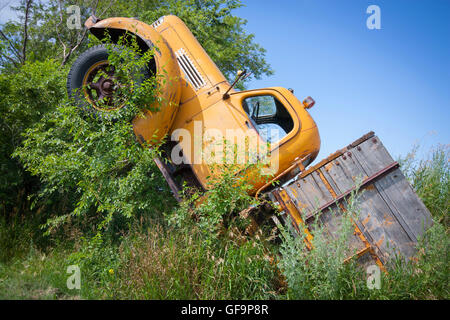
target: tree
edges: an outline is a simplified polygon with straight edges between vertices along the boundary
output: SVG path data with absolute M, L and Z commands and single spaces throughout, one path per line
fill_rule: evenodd
M 63 65 L 67 63 L 87 48 L 89 40 L 88 34 L 83 25 L 80 29 L 68 29 L 66 22 L 70 15 L 66 10 L 71 5 L 76 5 L 80 7 L 80 19 L 82 23 L 93 13 L 102 19 L 109 16 L 122 16 L 135 17 L 147 23 L 152 23 L 160 17 L 169 14 L 177 15 L 185 22 L 214 61 L 229 80 L 233 79 L 237 70 L 246 70 L 252 73 L 254 77 L 259 79 L 264 75 L 271 75 L 273 71 L 264 59 L 265 50 L 254 42 L 254 36 L 245 32 L 244 27 L 247 21 L 233 15 L 232 11 L 242 6 L 240 0 L 140 0 L 127 2 L 112 0 L 51 0 L 47 1 L 35 0 L 22 0 L 22 5 L 16 8 L 24 16 L 27 11 L 27 4 L 31 3 L 28 10 L 28 23 L 22 18 L 18 21 L 11 21 L 5 24 L 2 29 L 3 37 L 3 49 L 0 48 L 0 66 L 10 68 L 22 63 L 20 51 L 27 54 L 29 59 L 42 61 L 49 57 L 59 59 Z M 24 41 L 24 25 L 28 25 L 27 30 L 26 41 Z M 247 81 L 252 78 L 248 76 Z
M 232 10 L 242 7 L 241 1 L 237 0 L 187 0 L 183 1 L 173 0 L 154 1 L 150 0 L 139 0 L 128 6 L 115 2 L 110 11 L 117 15 L 136 17 L 144 22 L 151 23 L 162 16 L 172 14 L 177 16 L 183 20 L 213 60 L 230 81 L 234 78 L 237 70 L 246 70 L 252 73 L 253 77 L 259 79 L 264 75 L 272 75 L 273 71 L 265 60 L 265 50 L 254 41 L 254 35 L 246 33 L 244 29 L 247 21 L 232 14 Z M 248 82 L 251 77 L 246 78 Z
M 32 6 L 33 0 L 22 0 L 20 6 L 15 9 L 23 13 L 20 17 L 19 23 L 15 25 L 17 35 L 11 39 L 7 36 L 6 36 L 4 32 L 0 30 L 0 34 L 2 41 L 4 45 L 0 49 L 0 55 L 3 59 L 7 59 L 9 61 L 17 67 L 19 63 L 24 64 L 26 60 L 28 37 L 29 26 Z M 16 43 L 20 41 L 20 44 Z
M 36 136 L 46 137 L 48 127 L 42 126 L 43 122 L 52 123 L 52 117 L 60 119 L 64 116 L 55 111 L 66 99 L 65 79 L 67 74 L 67 65 L 89 46 L 90 39 L 85 29 L 67 29 L 66 20 L 70 14 L 66 10 L 69 5 L 79 5 L 82 23 L 90 14 L 96 14 L 103 18 L 107 16 L 125 16 L 136 17 L 150 24 L 162 15 L 174 14 L 183 19 L 216 63 L 229 78 L 233 78 L 237 69 L 245 69 L 252 73 L 256 78 L 273 73 L 264 59 L 264 50 L 254 42 L 253 36 L 244 31 L 245 20 L 231 15 L 232 10 L 241 6 L 238 0 L 200 1 L 151 0 L 123 1 L 97 0 L 86 1 L 82 0 L 22 0 L 19 6 L 15 8 L 19 13 L 19 20 L 10 21 L 1 26 L 0 61 L 0 108 L 2 115 L 0 122 L 1 141 L 0 164 L 2 182 L 0 192 L 2 199 L 0 209 L 8 214 L 25 210 L 15 208 L 19 205 L 28 205 L 27 197 L 43 186 L 41 179 L 32 178 L 11 154 L 23 145 L 24 137 L 22 133 L 33 127 Z M 22 157 L 32 162 L 40 157 L 35 145 L 29 144 L 21 152 Z M 41 161 L 44 165 L 51 158 Z M 69 191 L 64 193 L 74 195 Z
M 3 48 L 0 48 L 0 66 L 8 68 L 12 65 L 17 68 L 18 64 L 23 64 L 27 58 L 32 61 L 42 61 L 48 58 L 56 58 L 60 60 L 62 65 L 66 64 L 73 53 L 81 49 L 81 51 L 87 48 L 87 29 L 82 26 L 79 28 L 68 28 L 67 21 L 71 13 L 66 10 L 71 6 L 76 6 L 80 8 L 80 18 L 81 22 L 87 19 L 90 15 L 95 14 L 105 15 L 113 3 L 113 0 L 92 0 L 88 1 L 82 0 L 52 0 L 48 1 L 36 0 L 21 0 L 20 6 L 11 8 L 19 13 L 19 20 L 6 22 L 0 31 L 0 37 L 3 41 Z
M 17 159 L 10 157 L 14 150 L 22 144 L 24 131 L 40 121 L 44 114 L 51 112 L 66 95 L 64 85 L 67 72 L 60 68 L 59 64 L 54 59 L 41 62 L 26 62 L 18 68 L 17 72 L 0 74 L 0 111 L 1 115 L 0 122 L 0 210 L 7 216 L 17 213 L 24 213 L 29 210 L 27 197 L 39 183 L 38 179 L 33 179 L 23 168 Z

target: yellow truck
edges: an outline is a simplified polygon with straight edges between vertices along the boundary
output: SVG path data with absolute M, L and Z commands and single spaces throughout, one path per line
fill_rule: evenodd
M 161 83 L 164 105 L 159 106 L 160 112 L 146 111 L 146 117 L 136 117 L 133 122 L 135 133 L 139 140 L 150 142 L 161 139 L 166 135 L 173 136 L 181 133 L 185 137 L 188 133 L 192 139 L 181 139 L 177 144 L 183 154 L 183 162 L 171 170 L 195 180 L 196 184 L 206 189 L 207 185 L 206 177 L 211 174 L 207 161 L 203 161 L 202 150 L 206 150 L 207 138 L 201 143 L 195 143 L 194 139 L 206 137 L 209 131 L 225 137 L 231 132 L 243 134 L 235 134 L 234 138 L 244 135 L 257 138 L 255 144 L 263 146 L 270 141 L 270 148 L 267 153 L 273 153 L 273 175 L 277 176 L 298 161 L 300 165 L 306 166 L 316 158 L 320 148 L 320 139 L 317 127 L 307 110 L 315 104 L 311 98 L 299 101 L 289 89 L 278 87 L 244 91 L 235 91 L 184 23 L 177 16 L 164 16 L 150 26 L 140 21 L 128 18 L 111 18 L 99 20 L 94 17 L 89 18 L 86 23 L 91 33 L 101 39 L 108 32 L 114 42 L 127 32 L 136 35 L 139 43 L 143 50 L 156 47 L 151 71 L 165 78 L 178 80 Z M 111 79 L 104 78 L 98 83 L 90 82 L 100 70 L 108 65 L 107 52 L 105 46 L 96 46 L 81 55 L 73 65 L 69 76 L 68 85 L 69 93 L 87 86 L 99 93 L 86 96 L 95 96 L 102 98 L 111 94 Z M 254 194 L 267 183 L 262 179 L 255 182 Z M 267 131 L 273 131 L 279 135 L 276 140 L 267 136 Z M 167 152 L 172 155 L 173 143 Z M 97 108 L 94 100 L 91 107 Z M 171 187 L 175 188 L 175 184 L 171 182 Z M 160 162 L 161 167 L 167 165 Z M 174 189 L 175 195 L 179 191 Z
M 108 35 L 116 43 L 122 35 L 133 35 L 143 51 L 154 49 L 155 53 L 149 67 L 150 71 L 158 76 L 163 105 L 158 106 L 159 112 L 145 110 L 145 117 L 137 116 L 133 121 L 134 132 L 140 142 L 152 143 L 171 136 L 163 146 L 166 157 L 155 160 L 178 201 L 181 183 L 186 182 L 204 190 L 208 188 L 207 177 L 213 174 L 210 158 L 234 161 L 241 155 L 234 153 L 230 160 L 220 149 L 224 147 L 223 140 L 243 148 L 242 165 L 251 159 L 264 160 L 269 180 L 256 174 L 250 193 L 258 197 L 263 194 L 271 199 L 279 209 L 278 219 L 273 212 L 273 218 L 294 226 L 298 233 L 308 229 L 312 220 L 318 219 L 328 228 L 331 237 L 340 217 L 329 214 L 330 209 L 345 209 L 341 201 L 352 191 L 355 176 L 362 176 L 365 195 L 361 219 L 355 222 L 355 232 L 352 246 L 358 258 L 383 266 L 396 251 L 408 259 L 414 254 L 414 245 L 421 234 L 432 222 L 430 214 L 414 192 L 378 138 L 372 132 L 320 162 L 310 169 L 305 168 L 316 158 L 320 148 L 320 138 L 317 126 L 308 111 L 315 103 L 311 96 L 299 101 L 291 90 L 280 87 L 241 91 L 234 90 L 235 83 L 246 76 L 246 72 L 238 72 L 236 80 L 230 84 L 188 28 L 177 16 L 163 16 L 151 25 L 131 18 L 118 17 L 101 20 L 92 15 L 84 24 L 93 35 L 101 40 Z M 111 101 L 111 109 L 100 108 L 96 100 L 112 96 L 114 89 L 114 74 L 100 77 L 95 76 L 109 65 L 106 46 L 100 45 L 91 48 L 82 54 L 73 65 L 69 74 L 67 85 L 70 97 L 80 93 L 96 113 L 124 107 Z M 276 180 L 280 183 L 278 187 L 273 186 Z M 244 174 L 238 170 L 235 174 Z

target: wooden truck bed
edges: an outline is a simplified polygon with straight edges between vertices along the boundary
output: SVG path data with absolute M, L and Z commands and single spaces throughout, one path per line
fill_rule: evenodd
M 268 194 L 272 201 L 279 205 L 281 218 L 286 223 L 292 223 L 296 231 L 310 230 L 313 220 L 318 219 L 319 223 L 323 224 L 331 237 L 335 237 L 340 217 L 336 209 L 345 210 L 345 199 L 355 187 L 355 180 L 359 177 L 363 178 L 361 187 L 362 193 L 359 199 L 360 214 L 358 219 L 354 221 L 355 231 L 350 240 L 351 256 L 356 253 L 358 261 L 364 265 L 376 263 L 381 266 L 386 264 L 390 257 L 397 253 L 408 259 L 414 254 L 417 240 L 433 222 L 429 212 L 412 188 L 399 168 L 399 164 L 393 160 L 377 136 L 370 132 L 345 148 L 341 149 Z

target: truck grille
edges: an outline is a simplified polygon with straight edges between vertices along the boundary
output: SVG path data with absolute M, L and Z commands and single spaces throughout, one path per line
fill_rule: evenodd
M 202 76 L 194 65 L 189 57 L 183 48 L 180 48 L 176 53 L 177 60 L 180 67 L 186 76 L 189 83 L 193 86 L 195 90 L 199 90 L 201 88 L 206 85 L 206 83 Z
M 162 17 L 161 17 L 152 24 L 152 27 L 155 29 L 157 29 L 158 26 L 162 24 L 164 20 L 164 16 Z

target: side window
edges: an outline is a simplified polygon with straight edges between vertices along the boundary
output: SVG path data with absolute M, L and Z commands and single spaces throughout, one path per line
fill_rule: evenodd
M 294 123 L 289 113 L 281 102 L 273 96 L 269 95 L 261 95 L 259 96 L 248 97 L 243 100 L 243 108 L 247 114 L 263 140 L 272 143 L 277 142 L 289 133 L 293 129 Z

